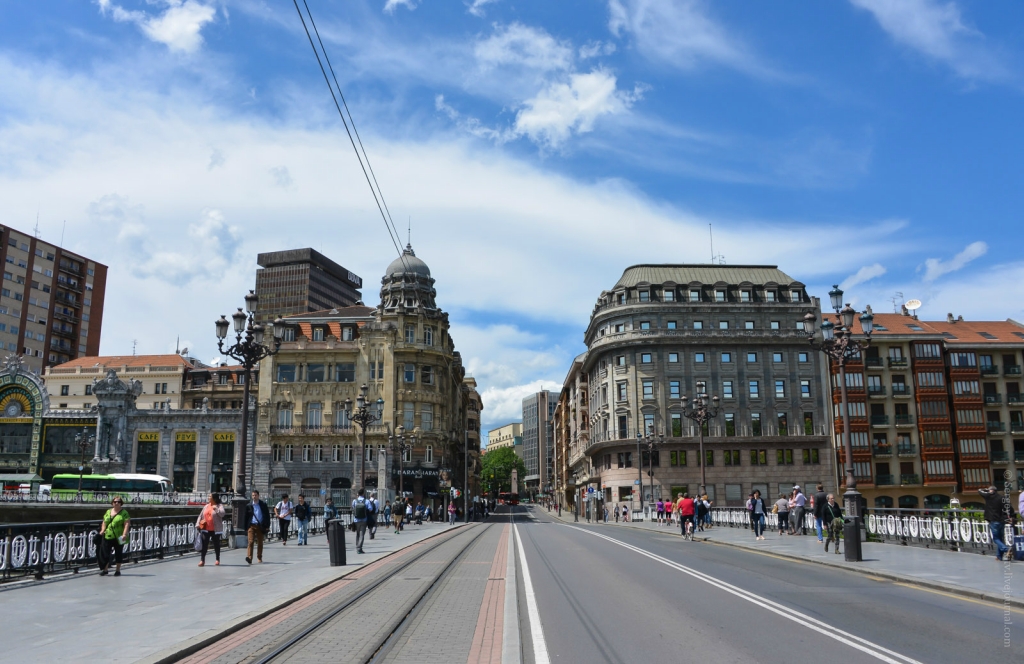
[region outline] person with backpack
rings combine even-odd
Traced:
[[[311,511],[309,506],[305,501],[303,493],[298,495],[298,503],[294,509],[294,516],[297,522],[297,545],[308,545],[307,536],[308,538],[308,526],[311,515]]]
[[[379,505],[376,497],[376,493],[371,493],[369,498],[366,502],[367,506],[367,529],[371,540],[374,539],[377,527],[377,523],[379,512]]]
[[[834,494],[827,494],[826,499],[822,506],[821,512],[826,530],[827,537],[824,543],[824,550],[828,552],[829,543],[835,540],[835,553],[840,554],[839,543],[840,537],[843,531],[844,520],[841,506],[836,503]]]
[[[364,554],[363,548],[367,526],[368,511],[367,502],[365,496],[365,489],[360,488],[356,499],[352,501],[353,524],[355,528],[356,536],[356,548],[358,554]]]
[[[391,516],[395,530],[395,534],[400,534],[401,528],[402,515],[404,514],[404,506],[401,496],[396,496],[392,504],[391,511]]]
[[[289,499],[288,494],[284,494],[274,509],[276,517],[279,523],[279,531],[283,545],[287,544],[290,525],[294,512],[294,505]]]
[[[984,518],[988,523],[992,539],[997,546],[996,561],[1002,561],[1004,554],[1010,550],[1010,546],[1005,542],[1005,524],[1014,524],[1015,516],[1008,500],[1004,499],[1003,495],[998,492],[997,488],[993,485],[985,489],[980,489],[979,492],[985,501]]]

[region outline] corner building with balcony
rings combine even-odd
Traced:
[[[806,295],[805,286],[773,266],[677,265],[637,265],[627,268],[616,285],[599,296],[584,338],[588,351],[576,361],[566,379],[556,419],[559,453],[565,460],[566,504],[584,497],[590,487],[606,503],[639,505],[638,480],[642,480],[645,501],[671,498],[687,490],[693,496],[701,485],[701,463],[706,463],[707,493],[717,506],[742,506],[749,492],[755,489],[772,498],[798,484],[810,492],[819,481],[831,492],[836,486],[823,358],[808,346],[801,319],[810,310],[820,317],[819,301]],[[705,459],[698,454],[698,430],[686,416],[684,398],[698,394],[720,397],[721,409],[704,431]],[[653,431],[662,442],[648,460],[648,452],[638,453],[637,432]]]
[[[945,321],[922,321],[905,311],[901,314],[875,314],[872,342],[861,360],[847,365],[847,381],[854,469],[859,489],[869,507],[933,509],[946,507],[954,497],[963,505],[983,503],[976,491],[993,483],[1000,489],[1024,490],[1024,399],[1021,394],[1021,364],[1024,347],[1024,326],[1014,321],[966,321],[949,313]],[[837,440],[840,434],[838,367],[832,370]],[[843,463],[843,449],[839,447],[839,460]]]
[[[378,307],[354,306],[288,316],[280,352],[264,360],[260,366],[255,449],[255,485],[269,490],[271,497],[302,492],[319,505],[327,494],[342,506],[362,487],[378,490],[379,497],[393,496],[402,474],[404,490],[437,509],[446,498],[448,484],[464,490],[466,464],[475,472],[479,448],[479,414],[482,404],[449,334],[448,315],[436,305],[434,283],[427,265],[409,247],[388,267],[382,283]],[[359,426],[353,423],[344,403],[350,398],[354,406],[362,384],[367,385],[366,403],[373,410],[379,398],[384,402],[380,421],[367,427],[364,450],[360,447]],[[402,425],[407,442],[413,435],[414,444],[400,464],[389,445],[389,438]]]

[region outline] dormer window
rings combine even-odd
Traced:
[[[342,341],[352,341],[354,338],[354,331],[352,327],[343,327],[342,330]]]
[[[671,302],[675,301],[675,294],[674,290],[665,289],[662,295],[663,301],[667,302]]]
[[[790,302],[801,302],[802,298],[801,297],[801,290],[794,290],[790,292]]]
[[[616,300],[618,304],[624,304],[626,300],[626,296],[625,293],[618,293],[616,296]]]
[[[639,300],[641,302],[650,302],[650,292],[645,290],[638,292]]]
[[[689,292],[689,301],[694,302],[700,302],[700,290],[696,289],[691,289]]]
[[[324,341],[324,329],[321,327],[316,327],[312,329],[312,341]]]
[[[290,342],[295,342],[295,329],[292,327],[286,327],[284,331],[283,337],[283,341]]]
[[[741,290],[740,293],[740,302],[751,302],[752,298],[751,297],[751,290]]]
[[[726,290],[716,290],[715,295],[715,302],[726,302]]]
[[[774,290],[765,290],[765,300],[768,302],[777,302],[777,292]]]

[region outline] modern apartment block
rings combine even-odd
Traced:
[[[827,370],[820,355],[808,346],[801,320],[808,311],[820,316],[819,301],[806,294],[805,286],[773,266],[675,265],[636,265],[626,269],[617,284],[600,294],[585,334],[586,353],[575,360],[563,387],[556,430],[560,458],[568,459],[564,474],[566,502],[580,499],[590,488],[605,501],[637,505],[636,481],[643,479],[643,492],[655,500],[697,490],[705,463],[708,495],[720,506],[742,505],[753,488],[771,497],[798,484],[807,488],[821,481],[829,491],[835,490],[835,463],[827,407]],[[698,431],[686,414],[689,399],[698,394],[720,397],[720,412],[704,430],[705,458],[700,459]],[[660,443],[653,454],[638,450],[637,433],[651,432]],[[527,427],[524,409],[524,448]]]
[[[557,405],[557,395],[545,390],[522,399],[522,455],[526,469],[526,475],[523,479],[525,490],[521,490],[520,494],[528,494],[533,497],[540,493],[549,494],[553,491],[554,463],[554,432],[553,425],[555,409]]]
[[[928,508],[945,507],[954,496],[964,504],[981,503],[976,490],[994,483],[1002,490],[1006,482],[1016,490],[1024,490],[1024,400],[1021,395],[1021,369],[1024,346],[1024,326],[1014,321],[974,322],[948,316],[945,322],[925,322],[906,314],[876,314],[871,344],[862,360],[847,366],[847,382],[854,467],[858,485],[868,504],[878,507]],[[833,407],[835,411],[837,441],[841,430],[838,375],[833,369]],[[840,447],[839,462],[844,463],[844,453]]]
[[[261,267],[256,274],[256,293],[259,297],[256,316],[257,320],[264,325],[277,317],[362,305],[360,290],[363,279],[311,248],[298,249],[263,253],[258,255],[257,262]]]
[[[491,430],[488,433],[488,441],[485,452],[489,452],[507,447],[512,447],[518,454],[522,454],[522,423],[517,422],[513,422]]]
[[[0,253],[4,262],[4,278],[0,293],[0,346],[5,352],[23,354],[26,367],[40,375],[47,366],[57,365],[82,356],[98,355],[99,351],[107,270],[106,266],[30,235],[5,226],[0,226]]]

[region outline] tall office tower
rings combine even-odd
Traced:
[[[5,353],[24,355],[25,366],[40,375],[45,367],[60,364],[79,357],[99,354],[107,266],[73,253],[28,234],[0,225],[1,242],[0,249],[4,263],[4,278],[0,295],[0,346]]]
[[[527,471],[523,481],[525,488],[520,490],[520,494],[528,494],[533,498],[539,493],[550,494],[553,489],[552,484],[554,469],[553,427],[554,411],[557,404],[557,396],[545,390],[523,398],[522,433],[522,452]]]
[[[256,274],[256,293],[259,297],[257,312],[257,320],[264,325],[277,317],[353,306],[361,302],[362,278],[310,248],[260,253],[256,260],[261,267]]]

